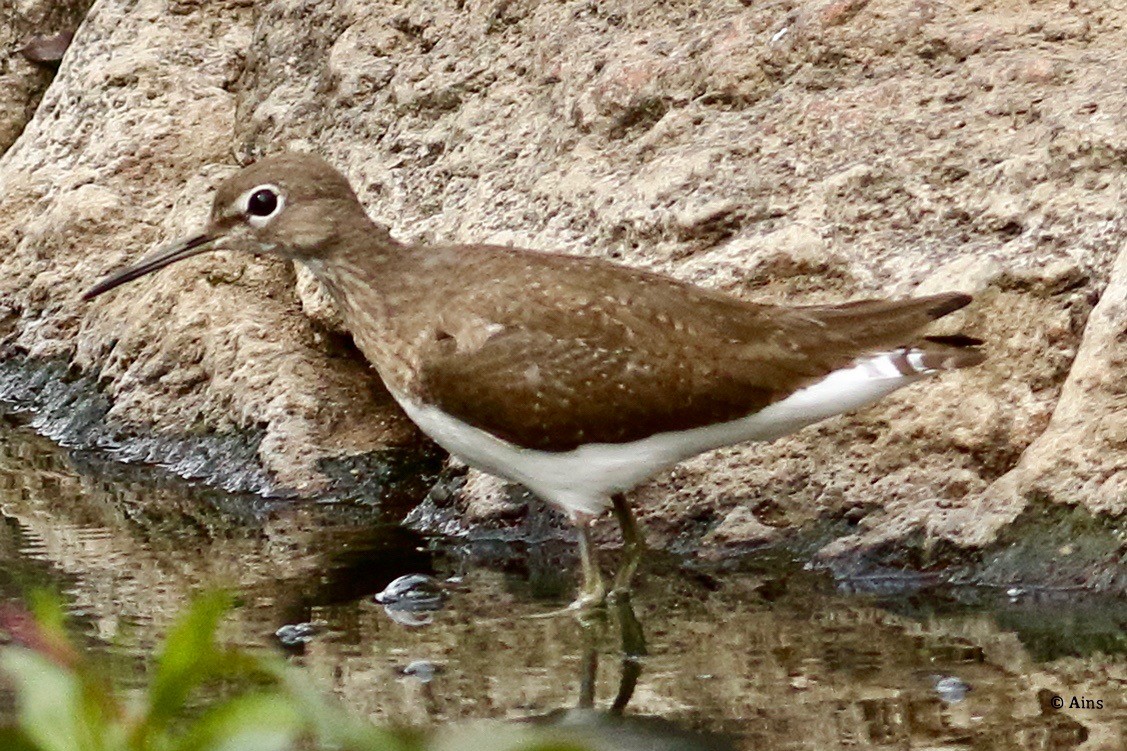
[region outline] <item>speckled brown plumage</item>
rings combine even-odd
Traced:
[[[594,260],[491,246],[410,247],[396,245],[320,270],[337,299],[345,302],[346,317],[359,347],[380,370],[389,386],[519,446],[561,452],[585,443],[622,443],[655,434],[732,420],[758,410],[865,354],[909,343],[924,325],[970,301],[962,294],[901,301],[870,301],[840,306],[793,308],[748,303],[668,278]],[[380,304],[363,302],[375,294]]]

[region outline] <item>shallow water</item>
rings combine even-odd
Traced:
[[[198,488],[151,468],[124,467],[97,457],[67,452],[16,425],[2,424],[0,436],[0,598],[11,602],[44,585],[62,591],[87,648],[99,652],[126,685],[143,681],[144,657],[194,590],[217,586],[234,588],[242,603],[223,629],[227,641],[284,651],[327,691],[375,722],[428,726],[477,718],[540,719],[597,725],[610,748],[665,748],[816,749],[1127,749],[1127,603],[1054,594],[956,589],[911,590],[903,580],[840,582],[787,561],[749,559],[706,569],[669,556],[650,556],[632,601],[582,623],[571,616],[536,618],[567,603],[573,588],[569,544],[487,548],[422,537],[390,524],[370,505],[275,502]],[[374,597],[399,576],[430,576],[435,592],[407,611],[388,609]]]

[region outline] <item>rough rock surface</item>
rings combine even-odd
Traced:
[[[281,485],[315,492],[324,485],[318,462],[412,442],[415,435],[335,328],[340,322],[313,284],[279,263],[217,255],[196,259],[85,307],[75,297],[92,278],[203,221],[213,185],[238,163],[287,148],[316,149],[345,170],[372,214],[403,240],[487,241],[611,257],[755,299],[817,301],[954,289],[976,292],[976,304],[949,325],[990,341],[989,364],[906,390],[864,413],[833,420],[767,446],[738,447],[700,457],[639,491],[639,511],[655,545],[755,545],[830,518],[848,523],[820,552],[831,561],[906,545],[925,552],[910,563],[930,566],[929,549],[987,549],[1032,504],[1066,504],[1121,524],[1127,510],[1124,322],[1127,267],[1121,251],[1127,141],[1127,52],[1122,43],[1127,7],[1121,0],[992,1],[870,0],[771,3],[455,1],[98,1],[90,11],[32,121],[0,161],[0,332],[7,357],[63,359],[100,380],[117,423],[173,436],[205,431],[260,430],[259,459]],[[467,520],[506,519],[513,501],[475,479],[457,501]]]

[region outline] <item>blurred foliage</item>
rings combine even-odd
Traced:
[[[227,595],[213,594],[198,598],[170,630],[156,656],[148,689],[125,698],[71,643],[66,634],[63,611],[55,597],[33,596],[31,612],[9,607],[0,613],[0,624],[13,643],[0,650],[0,670],[15,687],[18,713],[15,727],[0,727],[0,749],[7,751],[284,751],[290,749],[334,749],[352,751],[582,751],[590,747],[572,742],[552,730],[498,724],[440,732],[434,741],[408,730],[382,730],[353,717],[319,695],[303,674],[276,655],[225,647],[215,641],[218,624],[232,603]],[[216,685],[230,687],[224,698],[214,698]]]

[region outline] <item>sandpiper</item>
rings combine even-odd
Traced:
[[[134,279],[210,249],[235,249],[280,256],[304,263],[331,294],[358,346],[403,410],[433,440],[470,465],[524,486],[569,515],[579,531],[585,583],[576,607],[602,602],[607,594],[590,537],[590,522],[611,506],[622,528],[626,553],[615,580],[615,589],[626,589],[644,545],[623,494],[650,477],[696,454],[731,444],[775,439],[812,423],[863,406],[929,375],[982,362],[981,341],[962,335],[925,337],[919,331],[928,323],[968,305],[970,296],[952,293],[897,300],[861,300],[838,305],[788,306],[752,303],[668,277],[596,259],[492,245],[428,245],[399,243],[368,217],[345,177],[323,159],[305,153],[263,159],[225,179],[215,194],[209,223],[201,234],[156,251],[86,291],[87,300]]]

